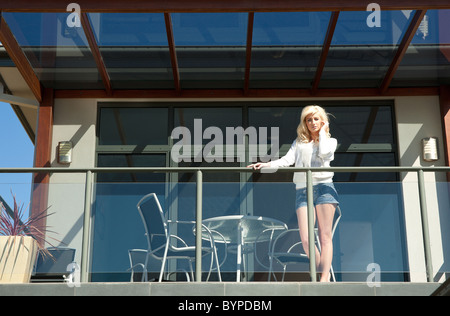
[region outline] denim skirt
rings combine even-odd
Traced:
[[[314,206],[324,204],[334,204],[339,205],[338,198],[338,194],[333,183],[321,183],[313,186],[313,202]],[[307,188],[296,189],[296,209],[303,207],[307,207]]]

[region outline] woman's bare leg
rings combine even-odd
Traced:
[[[321,248],[320,261],[320,269],[322,273],[321,277],[320,282],[329,282],[330,278],[330,272],[333,256],[332,228],[333,224],[334,216],[336,208],[335,204],[323,204],[321,205],[317,205],[316,208],[317,217],[319,232],[319,239]]]
[[[302,241],[302,245],[305,252],[309,259],[309,248],[308,227],[308,220],[307,207],[301,207],[296,210],[301,240]],[[317,247],[315,247],[316,255],[316,266],[317,268],[321,265],[320,264],[321,257]],[[315,223],[315,218],[314,221]]]

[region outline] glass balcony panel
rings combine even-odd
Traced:
[[[101,54],[109,75],[114,89],[174,89],[173,75],[165,23],[164,14],[160,13],[88,13],[89,17]]]
[[[431,86],[450,85],[450,38],[447,31],[450,26],[450,10],[428,10],[425,17],[421,23],[411,43],[396,72],[391,85],[397,87]]]
[[[398,182],[381,182],[363,183],[342,182],[334,184],[338,192],[342,215],[333,239],[334,250],[333,267],[337,280],[365,282],[372,271],[367,268],[373,263],[380,267],[380,281],[409,281],[412,273],[425,274],[424,270],[417,271],[417,262],[411,269],[408,254],[411,245],[407,245],[407,234],[421,234],[412,227],[406,227],[405,217],[412,216],[405,211],[408,206],[404,199],[418,199],[417,182],[408,185]],[[165,183],[100,183],[96,185],[96,197],[93,211],[94,215],[92,281],[126,281],[130,278],[128,249],[146,249],[147,245],[143,224],[136,207],[139,200],[145,195],[152,192],[156,192],[167,219],[174,221],[195,221],[197,187],[195,182]],[[291,183],[279,183],[203,182],[203,220],[223,216],[244,215],[275,219],[286,224],[289,229],[296,229],[298,225],[295,209],[295,186]],[[269,256],[269,240],[262,238],[261,242],[253,240],[242,247],[246,272],[243,281],[267,281],[270,263]],[[427,200],[430,216],[440,216],[442,225],[448,216],[448,182],[427,184]],[[216,235],[219,260],[225,260],[221,268],[224,281],[236,281],[237,247],[235,243],[227,244],[227,256],[225,257],[226,248]],[[305,258],[304,262],[287,267],[286,281],[300,281],[309,280],[309,262]],[[181,238],[189,245],[195,245],[194,225],[174,225],[171,232]],[[179,271],[169,276],[173,280],[185,280],[184,271],[190,268],[185,260],[169,260],[169,271]],[[447,272],[448,245],[443,227],[440,232],[435,231],[433,237],[438,239],[442,245],[441,272]],[[148,268],[152,278],[156,278],[160,268],[160,260],[152,260]],[[202,261],[203,275],[205,279],[211,263],[211,256],[205,256]],[[300,239],[295,232],[288,240],[280,240],[279,246],[284,247]],[[283,267],[275,262],[272,267],[279,281]],[[438,214],[433,215],[432,206],[438,204]],[[211,280],[216,280],[217,276],[212,273]],[[181,246],[178,240],[173,245]],[[253,235],[261,231],[251,231]],[[416,211],[420,214],[417,203]],[[205,238],[204,245],[209,244]]]
[[[331,14],[330,12],[257,12],[254,19],[253,40],[250,82],[250,88],[264,88],[268,89],[275,88],[310,88],[315,75]]]
[[[34,13],[4,12],[3,16],[43,86],[47,88],[62,89],[103,89],[104,87],[86,37],[82,27],[74,26],[67,23],[69,13]]]
[[[395,55],[396,51],[411,20],[414,15],[414,11],[382,11],[380,16],[381,22],[380,27],[370,27],[367,19],[370,13],[365,11],[359,12],[355,12],[345,11],[340,14],[320,84],[320,88],[372,88],[379,87]]]
[[[245,59],[248,17],[247,13],[172,13],[173,30],[182,88],[190,89],[209,88],[242,88],[245,69]]]
[[[425,278],[425,262],[410,259],[416,256],[423,256],[422,243],[416,244],[410,240],[414,237],[421,241],[422,232],[420,202],[415,172],[406,175],[404,182],[335,182],[342,214],[333,237],[333,269],[338,281],[366,282],[373,271],[373,267],[379,268],[379,282],[407,282]],[[91,281],[131,281],[129,249],[147,249],[145,230],[136,206],[140,199],[148,193],[156,193],[163,209],[165,218],[172,221],[187,221],[192,223],[171,225],[171,233],[178,236],[191,246],[195,245],[195,225],[197,184],[193,181],[179,182],[177,175],[169,176],[162,173],[160,182],[153,181],[129,183],[112,182],[106,178],[96,184],[92,210],[92,264],[89,269]],[[295,209],[295,185],[290,182],[244,182],[234,181],[222,182],[219,178],[209,177],[203,184],[202,211],[204,221],[219,217],[248,216],[259,219],[272,219],[285,223],[288,229],[296,229],[298,225]],[[51,246],[75,248],[76,252],[74,262],[81,264],[85,186],[85,175],[70,175],[71,182],[67,182],[67,175],[53,174],[51,183],[31,186],[25,183],[0,183],[0,190],[3,203],[13,207],[13,202],[10,190],[17,194],[18,202],[31,209],[36,207],[26,199],[30,193],[34,200],[43,195],[48,195],[49,215],[46,222],[56,234],[48,233],[47,238]],[[443,173],[425,173],[425,188],[430,238],[432,242],[433,270],[436,281],[450,271],[449,261],[450,247],[447,225],[450,217],[449,185]],[[266,281],[269,275],[271,239],[265,238],[273,232],[265,226],[266,230],[251,224],[245,224],[243,232],[244,243],[242,247],[243,260],[242,271],[242,281]],[[224,281],[236,281],[237,259],[237,236],[224,234],[237,231],[235,226],[222,231],[218,226],[212,228],[226,238],[235,238],[225,245],[219,234],[214,234]],[[306,258],[302,262],[288,266],[285,281],[309,281],[309,263]],[[185,281],[189,266],[185,260],[169,260],[168,271],[175,271],[168,278],[172,280]],[[300,241],[298,232],[294,232],[289,238],[277,240],[277,246],[286,249],[295,242]],[[150,279],[158,277],[161,261],[151,259],[148,268]],[[202,261],[203,276],[205,280],[211,264],[211,256],[205,256]],[[279,281],[282,275],[282,266],[275,262],[272,266],[275,275]],[[179,240],[173,240],[173,245],[179,247],[183,245]],[[210,280],[218,280],[213,270]],[[203,239],[204,247],[209,245],[208,239]],[[276,230],[273,236],[277,237],[282,230]],[[300,254],[303,250],[301,245],[296,251]],[[23,220],[28,216],[26,211]]]

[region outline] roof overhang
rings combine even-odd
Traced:
[[[214,0],[194,0],[190,1],[182,0],[155,1],[135,0],[130,0],[126,1],[120,0],[77,0],[76,3],[80,6],[83,11],[89,13],[94,12],[103,13],[175,13],[240,12],[274,12],[337,11],[365,11],[369,3],[359,0],[322,0],[318,1],[304,0]],[[69,2],[65,0],[0,0],[0,7],[2,11],[21,12],[66,12]],[[382,10],[423,10],[450,9],[450,4],[448,0],[377,0],[376,3],[380,5]]]
[[[67,0],[0,0],[0,39],[15,67],[0,67],[0,73],[9,92],[16,96],[14,108],[32,138],[38,110],[33,105],[42,101],[44,88],[54,89],[55,98],[217,98],[342,97],[347,95],[362,96],[429,95],[438,93],[440,84],[450,85],[450,0],[380,0],[376,2],[384,12],[395,12],[402,21],[390,30],[390,36],[399,38],[391,41],[371,42],[360,41],[335,43],[336,33],[349,26],[340,26],[340,17],[351,11],[357,11],[366,15],[370,14],[368,4],[359,0],[278,0],[170,0],[166,1],[122,0],[77,0],[80,10],[81,26],[73,35],[83,38],[70,44],[70,35],[61,42],[63,17],[49,17],[53,14],[69,15],[73,12]],[[257,34],[261,34],[261,24],[256,25],[260,18],[273,12],[286,13],[330,13],[321,23],[316,44],[270,42],[266,44],[258,44]],[[198,13],[241,14],[241,42],[232,45],[214,42],[198,45],[186,41],[180,44],[180,16]],[[102,35],[111,38],[113,33],[101,34],[100,23],[113,23],[108,15],[114,13],[135,14],[141,19],[143,14],[158,14],[157,36],[164,39],[163,44],[106,44],[98,38]],[[425,16],[432,11],[436,13],[432,23],[441,32],[431,41],[421,42],[416,38]],[[419,73],[440,73],[440,81],[435,80],[408,86],[412,71]],[[35,28],[31,24],[23,28],[22,23],[29,23],[29,19],[10,15],[23,13],[42,14],[37,33],[29,32]],[[357,76],[347,83],[336,76],[341,70],[351,75],[366,73],[373,77],[366,81]],[[53,32],[54,44],[47,44],[44,37]],[[223,82],[210,80],[210,75],[223,75]],[[67,80],[73,73],[79,79],[73,85]],[[55,78],[62,78],[63,85],[55,84]],[[429,57],[433,60],[428,64],[419,62]],[[122,39],[134,34],[120,33]],[[144,76],[151,72],[156,74],[150,79]],[[340,58],[351,64],[339,64]],[[403,17],[404,12],[412,12],[407,18]],[[396,77],[400,66],[402,76]],[[299,57],[304,58],[304,62],[298,63]],[[34,41],[42,36],[42,42]]]

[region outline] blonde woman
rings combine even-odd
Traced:
[[[258,163],[247,166],[256,169],[286,167],[293,165],[297,167],[329,167],[334,155],[337,145],[337,140],[331,137],[329,130],[329,120],[328,115],[322,107],[315,105],[311,105],[303,109],[297,131],[297,138],[286,155],[278,160],[265,163]],[[319,238],[321,245],[321,253],[316,249],[316,262],[318,269],[321,273],[321,282],[329,282],[331,265],[333,256],[332,233],[332,228],[335,210],[338,204],[338,196],[332,181],[334,174],[330,172],[316,172],[312,173],[313,181],[313,189],[315,213],[319,230]],[[296,211],[300,232],[300,236],[305,253],[309,256],[307,212],[306,175],[304,172],[294,173],[293,181],[296,185]]]

